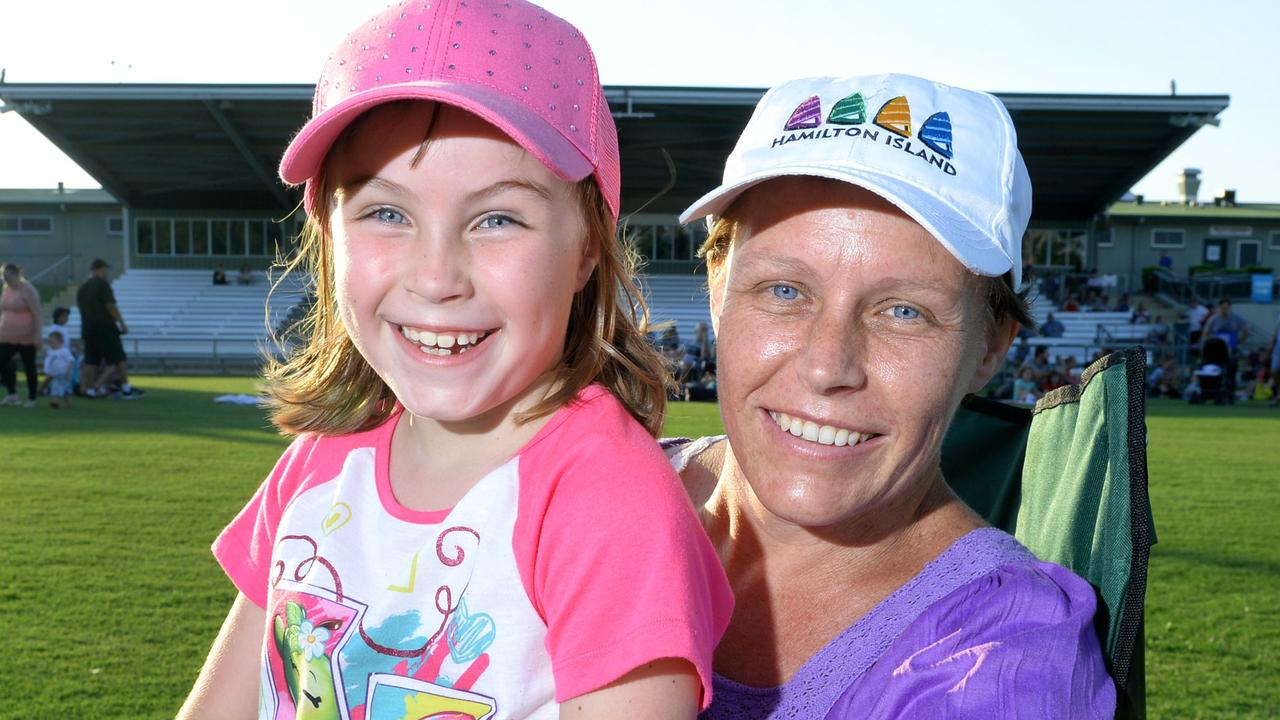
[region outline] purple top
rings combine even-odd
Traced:
[[[916,575],[812,657],[785,685],[755,689],[715,675],[713,705],[700,716],[703,720],[756,720],[768,718],[1037,718],[1112,718],[1115,708],[1115,689],[1105,667],[1093,621],[1096,605],[1094,591],[1085,581],[1059,565],[1039,561],[1013,537],[995,528],[981,528],[960,538]]]

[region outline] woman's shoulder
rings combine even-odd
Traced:
[[[664,438],[659,440],[659,444],[674,469],[679,476],[684,487],[695,507],[701,507],[711,495],[718,481],[725,454],[725,435],[695,438]]]
[[[1037,559],[1024,549],[1022,557],[1015,553],[931,603],[901,632],[865,675],[845,692],[827,718],[924,716],[987,717],[995,707],[1026,708],[1002,717],[1075,718],[1110,718],[1115,702],[1114,686],[1108,675],[1094,621],[1097,604],[1092,586],[1066,568]],[[986,528],[987,539],[997,538],[994,547],[1017,542],[1011,537]]]
[[[969,618],[966,624],[972,628],[995,624],[1033,622],[1054,623],[1071,616],[1086,614],[1091,618],[1096,609],[1096,596],[1089,583],[1063,566],[1040,560],[1009,534],[994,528],[982,528],[962,537],[939,559],[956,566],[977,569],[965,582],[933,603],[930,611],[953,618],[962,615]]]

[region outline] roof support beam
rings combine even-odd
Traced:
[[[226,115],[212,99],[204,99],[203,104],[238,151],[258,179],[268,190],[284,210],[291,211],[295,205],[284,191],[276,180],[273,173],[268,172],[259,160],[252,152],[242,135]]]
[[[81,152],[82,146],[70,140],[59,131],[54,123],[44,121],[47,113],[33,116],[25,114],[20,111],[19,115],[43,135],[82,169],[97,181],[109,193],[124,205],[130,205],[134,199],[135,193],[122,181],[103,166],[96,162],[86,152]]]

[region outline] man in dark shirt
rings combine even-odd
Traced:
[[[108,263],[101,259],[94,259],[91,264],[91,277],[77,290],[77,302],[82,324],[81,335],[84,346],[84,360],[81,372],[81,384],[87,398],[101,397],[107,393],[107,382],[118,379],[123,397],[130,398],[142,395],[129,383],[126,358],[121,337],[129,331],[117,306],[114,294],[107,277]],[[105,366],[105,371],[99,375],[100,366]]]
[[[1040,334],[1045,337],[1062,337],[1065,331],[1063,324],[1054,317],[1053,313],[1048,313],[1046,320],[1040,327]]]

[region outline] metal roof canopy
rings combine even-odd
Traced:
[[[313,85],[170,85],[0,84],[1,111],[15,110],[127,206],[137,209],[292,211],[299,194],[282,186],[276,176],[277,163],[289,138],[309,117]],[[1035,192],[1033,221],[1042,222],[1080,222],[1099,214],[1204,124],[1212,124],[1229,103],[1228,95],[1194,96],[1031,94],[999,93],[1014,121]],[[611,86],[605,89],[618,126],[622,161],[624,213],[638,211],[675,214],[719,182],[725,159],[764,89]]]

